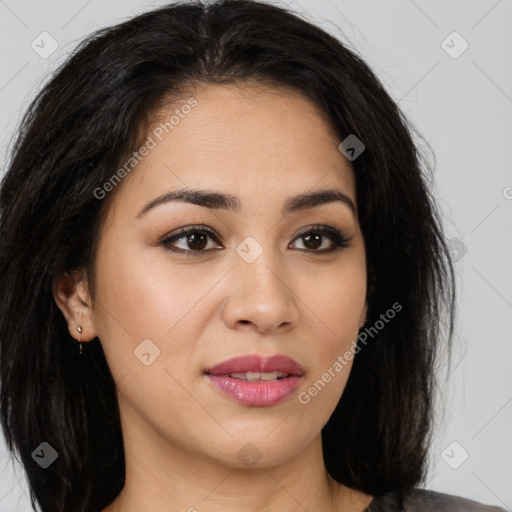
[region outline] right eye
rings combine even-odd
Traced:
[[[215,232],[208,228],[190,227],[188,228],[181,228],[176,232],[170,234],[159,243],[167,249],[172,252],[185,254],[187,256],[198,256],[200,253],[204,253],[212,249],[205,250],[209,237],[218,243],[218,237]],[[189,247],[191,249],[183,248],[176,248],[174,243],[184,238],[184,245]]]

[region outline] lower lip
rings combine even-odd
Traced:
[[[244,404],[254,406],[269,406],[274,405],[282,401],[292,394],[302,381],[303,377],[293,375],[279,380],[269,381],[249,381],[233,378],[226,376],[217,376],[206,374],[215,387],[226,395]]]

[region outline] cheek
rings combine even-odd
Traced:
[[[306,301],[312,312],[317,318],[321,328],[323,341],[322,345],[328,349],[341,349],[348,342],[357,336],[366,298],[366,271],[363,264],[356,260],[353,265],[347,265],[338,269],[331,269],[323,275],[319,274],[308,279],[310,286],[303,285],[302,297],[307,297]]]
[[[130,374],[123,382],[138,381],[144,386],[147,382],[152,394],[163,386],[167,393],[176,387],[179,396],[179,386],[166,371],[170,371],[180,382],[185,378],[190,378],[190,368],[185,367],[190,361],[198,365],[198,340],[210,314],[208,293],[218,279],[206,265],[199,269],[193,265],[183,265],[182,270],[159,248],[143,249],[134,245],[121,250],[112,244],[98,252],[97,289],[98,308],[95,317],[95,325],[113,377],[116,382]]]
[[[307,400],[328,404],[333,410],[342,393],[348,379],[352,367],[356,349],[356,343],[366,296],[366,273],[363,260],[354,260],[352,265],[346,265],[337,272],[330,271],[328,276],[316,276],[317,286],[314,293],[308,293],[310,298],[307,303],[312,312],[310,316],[315,325],[310,330],[311,343],[307,344],[310,355],[310,371],[306,384]]]

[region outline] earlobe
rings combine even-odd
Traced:
[[[83,272],[77,272],[70,274],[67,271],[55,278],[52,289],[53,296],[58,307],[61,311],[67,322],[70,335],[78,341],[82,342],[86,342],[95,338],[97,334],[94,326],[91,299],[89,294],[86,280]]]

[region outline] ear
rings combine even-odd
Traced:
[[[54,279],[52,290],[55,302],[63,314],[68,324],[68,328],[70,335],[78,341],[85,342],[93,339],[97,336],[93,320],[92,303],[87,284],[85,271],[75,271],[71,273],[65,272]],[[81,334],[78,330],[79,326],[82,330]]]

